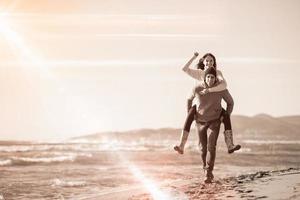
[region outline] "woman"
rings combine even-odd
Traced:
[[[222,71],[217,70],[217,65],[215,56],[210,53],[206,53],[199,61],[197,65],[197,69],[191,69],[190,66],[195,59],[196,59],[199,54],[196,52],[194,55],[183,68],[182,70],[194,79],[199,80],[203,85],[204,81],[205,70],[211,67],[213,67],[216,71],[217,85],[211,88],[203,89],[200,94],[204,95],[208,93],[216,92],[220,92],[226,90],[227,84],[221,72]],[[224,130],[225,128],[224,135],[226,144],[228,149],[228,153],[232,153],[240,149],[242,147],[239,145],[234,145],[233,140],[233,135],[232,131],[230,115],[223,109],[222,110],[220,118],[224,125]],[[174,147],[174,150],[181,154],[185,153],[184,152],[184,147],[188,137],[190,130],[191,125],[194,119],[196,112],[196,106],[187,105],[192,108],[188,110],[188,113],[181,136],[181,140],[180,145]],[[193,104],[189,100],[188,104]]]

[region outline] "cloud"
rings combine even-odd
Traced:
[[[43,39],[63,39],[67,38],[78,39],[85,39],[93,37],[94,39],[101,38],[106,38],[110,39],[119,38],[125,39],[136,38],[142,38],[146,39],[146,38],[167,39],[215,39],[223,37],[221,36],[223,35],[211,34],[177,34],[151,33],[131,33],[133,34],[127,33],[105,33],[101,34],[97,33],[79,33],[71,35],[66,33],[56,34],[57,33],[52,34],[47,33],[43,33],[41,34],[34,34],[35,39],[36,38]]]
[[[73,60],[75,59],[69,60],[66,59],[62,60],[47,60],[41,61],[40,65],[51,68],[60,67],[118,67],[122,66],[131,67],[142,67],[140,66],[149,67],[163,67],[161,66],[168,67],[179,66],[185,63],[186,58],[168,58],[170,59],[148,60],[145,59],[141,60],[129,60],[123,59],[115,60],[117,59],[111,60]],[[300,60],[296,59],[271,58],[245,57],[222,57],[218,58],[219,63],[256,64],[300,64]],[[24,66],[34,66],[31,61],[18,61],[12,60],[14,61],[4,61],[0,62],[0,67],[16,67],[21,64]]]
[[[155,60],[157,61],[149,60],[47,60],[49,61],[44,60],[40,65],[44,67],[94,67],[115,67],[124,66],[133,67],[140,66],[138,67],[145,66],[151,66],[156,67],[154,66],[160,67],[163,65],[170,65],[177,64],[183,61],[181,60],[183,59],[166,59],[162,60]],[[16,67],[21,64],[25,66],[33,66],[31,61],[3,61],[1,62],[0,63],[0,67]]]
[[[274,58],[270,58],[272,57],[267,58],[251,57],[220,57],[218,60],[225,63],[241,63],[252,64],[256,63],[263,64],[300,64],[300,60],[298,59],[292,59]]]

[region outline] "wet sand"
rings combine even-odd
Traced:
[[[192,200],[213,199],[284,199],[292,200],[300,198],[300,168],[288,168],[290,169],[285,169],[273,171],[258,171],[254,173],[244,174],[234,177],[230,177],[217,179],[211,184],[207,184],[203,183],[203,178],[195,179],[191,180],[189,183],[178,186],[175,184],[171,184],[167,186],[162,186],[160,190],[169,192],[169,197],[176,199],[188,199]],[[144,194],[132,196],[128,199],[133,200],[150,200],[155,199],[148,193],[144,193]],[[173,189],[168,191],[167,188]]]

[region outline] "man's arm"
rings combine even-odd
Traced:
[[[183,71],[193,78],[200,81],[203,80],[204,72],[202,70],[198,69],[191,69],[190,66],[195,59],[197,58],[198,54],[199,53],[194,53],[194,55],[185,65],[182,69]]]
[[[226,111],[229,115],[231,114],[233,110],[234,102],[232,97],[228,90],[225,90],[223,94],[223,98],[227,105]]]
[[[217,70],[217,78],[219,82],[216,86],[213,87],[208,89],[209,92],[219,92],[227,89],[227,84],[225,79],[224,78],[222,73],[220,72],[222,71]]]

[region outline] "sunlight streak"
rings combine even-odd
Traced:
[[[33,51],[23,38],[17,31],[13,30],[11,22],[10,22],[7,14],[0,14],[0,34],[4,36],[13,51],[19,58],[18,60],[13,62],[10,64],[17,66],[21,66],[25,73],[32,73],[31,66],[37,74],[39,79],[42,78],[44,84],[55,88],[55,89],[58,94],[54,96],[60,95],[64,98],[67,103],[64,107],[67,111],[71,111],[71,115],[77,117],[75,118],[81,121],[85,121],[84,131],[91,131],[91,127],[98,127],[100,119],[93,114],[93,109],[91,109],[91,105],[87,103],[88,101],[80,96],[69,93],[72,91],[71,88],[54,74],[49,68],[49,65],[47,60],[42,59],[42,56],[37,52]],[[45,116],[52,113],[48,108],[52,105],[55,99],[51,99],[51,96],[46,96],[42,94],[49,94],[49,91],[44,91],[41,90],[37,91],[40,96],[44,111]],[[52,118],[55,124],[55,117],[50,115],[46,123],[51,123]],[[29,82],[36,87],[37,84],[33,82],[32,77],[27,77]]]
[[[9,24],[10,24],[8,18],[2,15],[0,15],[0,33],[4,36],[7,41],[9,41],[12,47],[15,48],[19,49],[22,56],[24,58],[30,59],[34,64],[39,64],[40,62],[40,61],[32,52],[27,46],[24,41],[16,32],[12,30]]]
[[[144,175],[144,173],[135,165],[129,161],[130,160],[125,157],[127,156],[121,153],[123,152],[120,151],[115,152],[117,153],[119,157],[121,162],[128,168],[131,173],[143,186],[146,190],[150,193],[154,200],[172,200],[171,195],[167,193],[162,191],[159,187],[159,183],[157,183]]]
[[[134,165],[130,163],[128,167],[131,172],[144,186],[150,193],[152,196],[154,200],[171,200],[172,198],[167,194],[162,192],[157,185],[156,183],[151,180],[145,177],[145,176],[141,171],[141,170]]]

